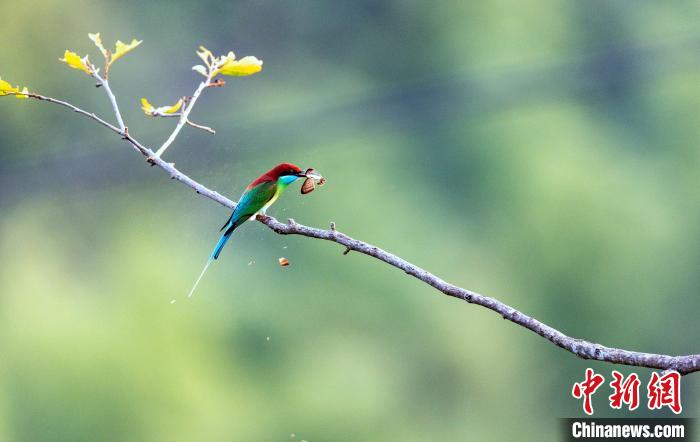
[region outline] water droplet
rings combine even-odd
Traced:
[[[176,301],[177,300],[173,299],[170,301],[170,304],[174,304]]]
[[[270,341],[270,336],[267,336],[266,339],[268,341]]]

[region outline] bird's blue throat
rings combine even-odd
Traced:
[[[298,176],[294,175],[283,175],[285,176],[280,176],[278,179],[278,184],[279,184],[286,187],[287,186],[292,183],[297,179],[299,178]]]

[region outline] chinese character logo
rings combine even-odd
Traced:
[[[666,406],[676,414],[680,414],[682,410],[680,394],[680,373],[676,371],[669,371],[662,375],[656,372],[652,372],[651,377],[647,385],[647,405],[650,410],[661,409]],[[628,411],[636,410],[640,404],[639,392],[641,381],[637,374],[633,373],[626,377],[620,372],[612,370],[613,379],[609,384],[613,392],[608,396],[610,407],[619,410],[626,404]],[[573,384],[572,396],[577,399],[583,399],[583,410],[588,415],[593,415],[592,397],[604,383],[605,379],[602,375],[595,373],[590,367],[585,370],[585,380]]]
[[[630,374],[625,380],[624,376],[619,372],[613,369],[612,374],[614,378],[610,385],[614,391],[609,397],[610,405],[612,409],[621,409],[623,403],[628,405],[628,409],[631,411],[639,407],[639,391],[640,381],[639,376],[635,373]]]
[[[593,409],[591,401],[591,397],[604,382],[604,377],[599,374],[595,374],[591,368],[587,368],[584,381],[573,384],[572,393],[573,397],[579,399],[584,398],[583,407],[585,413],[589,415],[593,415]]]
[[[679,414],[682,410],[680,399],[680,373],[672,371],[661,376],[657,373],[653,372],[650,380],[647,386],[648,394],[648,407],[650,410],[659,409],[667,405],[675,414]]]

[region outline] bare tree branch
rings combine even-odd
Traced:
[[[181,130],[188,122],[188,118],[191,111],[202,92],[211,85],[212,77],[215,73],[210,71],[205,80],[201,82],[191,97],[186,100],[177,125],[171,134],[156,152],[154,156],[160,157],[176,138]],[[212,131],[212,129],[190,123],[188,124],[201,129]]]
[[[98,80],[98,84],[103,87],[106,93],[111,104],[117,120],[119,127],[122,131],[126,128],[118,106],[117,101],[115,96],[111,90],[109,83],[106,77],[104,78],[100,77],[95,71],[92,75]]]
[[[184,123],[190,126],[207,132],[212,134],[216,134],[216,131],[210,127],[195,123],[187,119]],[[169,118],[181,118],[183,112],[169,113],[154,113],[148,115],[152,117]]]
[[[495,299],[451,284],[431,273],[397,256],[368,243],[353,238],[338,231],[334,222],[329,230],[318,229],[300,224],[291,219],[285,224],[270,216],[258,215],[257,220],[275,232],[284,235],[298,235],[335,242],[345,247],[345,252],[354,251],[373,257],[401,270],[447,295],[470,303],[479,305],[500,314],[503,318],[536,333],[561,348],[583,359],[590,359],[618,364],[665,370],[675,370],[682,374],[686,374],[700,371],[700,354],[677,356],[637,352],[618,348],[613,348],[571,337]],[[235,208],[235,203],[217,192],[209,189],[181,172],[170,163],[165,162],[150,149],[144,146],[131,136],[125,125],[121,130],[100,118],[69,103],[29,92],[28,97],[63,106],[94,120],[118,134],[147,159],[149,163],[163,169],[171,178],[181,182],[197,192],[230,209]],[[118,119],[122,125],[115,100],[114,107]],[[194,103],[190,102],[187,108],[188,113]]]
[[[288,223],[284,224],[271,217],[258,216],[258,220],[276,232],[284,235],[293,234],[331,241],[346,247],[346,251],[355,251],[373,257],[401,270],[433,287],[446,295],[487,308],[499,314],[505,319],[533,331],[558,346],[584,359],[591,359],[619,364],[661,369],[672,369],[684,374],[700,371],[700,354],[683,356],[672,356],[637,352],[609,347],[579,339],[570,337],[551,327],[495,299],[451,284],[429,272],[397,256],[375,246],[348,236],[334,229],[324,230],[310,227],[297,223],[290,219]]]
[[[49,97],[34,93],[25,93],[6,91],[2,93],[8,96],[13,95],[26,95],[27,97],[56,104],[67,108],[71,110],[94,120],[98,123],[117,133],[121,133],[120,129],[98,117],[93,113],[88,112],[67,102]]]
[[[207,132],[211,134],[216,134],[215,130],[207,126],[201,125],[193,122],[187,119],[186,124],[190,126]]]

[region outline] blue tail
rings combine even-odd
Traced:
[[[218,259],[220,253],[223,248],[233,232],[233,230],[222,235],[213,252],[210,259],[214,259],[214,260]]]

